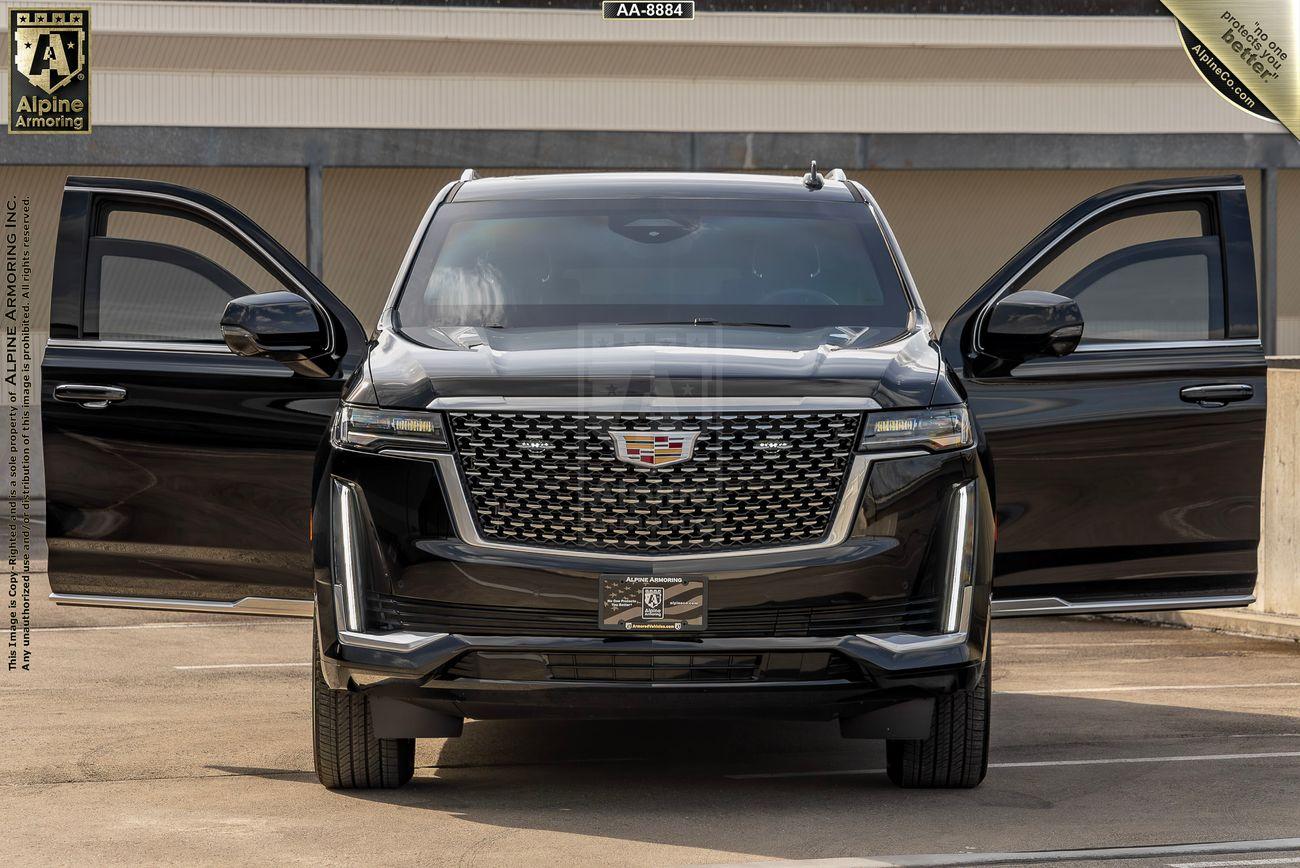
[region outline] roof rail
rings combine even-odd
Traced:
[[[479,173],[474,168],[467,168],[461,173],[459,181],[464,182],[480,179]]]
[[[834,168],[824,176],[826,180],[834,181],[847,182],[847,178],[845,172],[840,168]]]

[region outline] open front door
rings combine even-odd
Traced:
[[[346,378],[363,357],[365,334],[356,319],[304,266],[246,216],[211,196],[172,185],[134,180],[70,178],[65,189],[54,271],[50,339],[42,365],[42,411],[48,511],[49,575],[56,600],[67,603],[270,613],[311,613],[309,521],[313,463]],[[286,290],[311,300],[329,334],[329,376],[305,376],[269,359],[237,356],[224,344],[219,322],[228,300],[255,293]]]
[[[1245,189],[1241,177],[1154,181],[1110,190],[1078,205],[1028,244],[953,315],[942,334],[944,356],[963,381],[975,417],[987,440],[998,521],[993,610],[1000,615],[1142,610],[1247,604],[1252,598],[1256,572],[1265,417],[1265,362],[1259,339],[1254,259]],[[1040,290],[1076,300],[1084,321],[1082,340],[1068,355],[1018,361],[995,358],[985,347],[990,314],[997,301],[1020,290]]]

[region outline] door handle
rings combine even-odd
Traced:
[[[1197,404],[1204,407],[1221,407],[1230,402],[1244,401],[1253,397],[1254,391],[1252,386],[1247,384],[1217,384],[1185,387],[1180,390],[1180,396],[1183,401]]]
[[[125,388],[110,386],[79,384],[63,384],[55,387],[54,396],[56,400],[74,403],[89,409],[104,409],[109,403],[124,400],[127,394]]]

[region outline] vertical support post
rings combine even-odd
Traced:
[[[323,277],[323,168],[321,164],[313,161],[306,166],[306,250],[307,264],[310,271],[318,277]]]
[[[1277,355],[1278,318],[1277,271],[1278,169],[1272,165],[1262,169],[1261,189],[1260,296],[1261,339],[1265,356]]]

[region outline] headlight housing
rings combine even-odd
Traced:
[[[963,405],[919,410],[867,412],[859,448],[864,451],[893,451],[919,448],[934,452],[964,448],[973,444],[973,433],[968,411]]]
[[[387,449],[442,452],[448,451],[449,445],[442,413],[410,411],[397,411],[344,405],[340,408],[334,428],[334,442],[336,446],[372,451]]]

